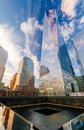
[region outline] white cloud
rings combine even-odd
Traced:
[[[43,26],[39,24],[37,20],[34,18],[29,18],[28,20],[22,23],[20,27],[21,31],[25,34],[26,42],[26,46],[29,51],[31,49],[29,48],[31,43],[33,47],[39,47],[39,43],[37,42],[35,38],[36,37],[35,34],[36,36],[36,31],[40,30],[41,32],[43,30]]]
[[[74,27],[74,20],[69,23],[70,24],[65,23],[63,24],[65,25],[61,26],[61,31],[65,41],[69,39],[70,35],[73,33],[75,28]]]
[[[73,49],[75,48],[70,48],[72,49],[68,49],[70,50],[68,51],[71,58],[75,58],[77,55],[75,50]]]
[[[78,34],[73,37],[73,40],[76,47],[79,48],[79,49],[84,47],[84,30],[78,33]]]
[[[49,44],[44,41],[43,41],[42,45],[43,43],[43,50],[45,50],[52,51],[55,47],[55,45],[53,43]]]
[[[72,0],[74,1],[68,0],[62,0],[61,9],[65,14],[73,18],[74,17],[76,16],[76,12],[75,8],[77,4],[79,1],[80,0]]]
[[[22,23],[21,25],[21,29],[24,33],[28,35],[29,34],[30,34],[34,35],[36,30],[43,30],[43,26],[41,26],[35,18],[29,18],[27,21]]]
[[[21,24],[20,28],[25,35],[26,41],[26,49],[24,50],[25,54],[33,60],[34,64],[34,73],[36,78],[38,79],[39,77],[39,62],[36,56],[32,54],[34,53],[32,52],[31,51],[30,45],[31,43],[33,48],[39,47],[39,43],[35,40],[36,35],[36,31],[40,30],[41,32],[43,30],[43,26],[41,26],[35,18],[29,18],[29,19]]]
[[[14,28],[7,25],[2,24],[1,26],[0,24],[0,44],[6,51],[7,49],[8,55],[8,57],[6,67],[5,74],[3,75],[5,75],[3,79],[5,82],[5,78],[7,81],[7,77],[9,80],[9,76],[10,77],[15,73],[17,72],[19,62],[21,58],[21,54],[20,56],[21,50],[18,49],[19,45],[18,45],[21,40],[18,35],[14,32]],[[6,74],[9,73],[9,75]]]
[[[40,47],[40,44],[37,43],[37,41],[35,41],[34,44],[36,47]]]
[[[78,41],[74,41],[74,43],[77,49],[79,50],[84,48],[84,39],[80,38],[82,39],[78,39]],[[81,51],[80,50],[80,52],[81,52]]]
[[[80,24],[84,24],[84,15],[80,20]]]
[[[52,54],[51,56],[48,56],[50,57],[45,59],[47,60],[45,60],[47,64],[51,64],[50,65],[55,64],[55,54],[53,58]],[[54,66],[55,65],[53,65],[53,66]]]

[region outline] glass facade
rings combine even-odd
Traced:
[[[66,44],[63,44],[63,45],[59,47],[59,57],[61,64],[62,69],[74,76],[74,71],[69,57],[67,49]]]
[[[84,30],[82,31],[73,37],[73,39],[72,39],[74,44],[79,57],[81,64],[84,70]]]
[[[22,90],[26,91],[27,89],[27,92],[29,87],[34,87],[34,64],[32,60],[33,59],[27,58],[29,57],[24,57],[21,61],[19,67],[19,69],[17,74],[16,81],[14,86],[14,90],[24,91]]]
[[[56,11],[54,10],[47,10],[45,13],[44,25],[43,36],[42,48],[41,59],[41,66],[45,66],[45,69],[41,69],[41,71],[40,72],[44,74],[42,76],[40,73],[40,91],[43,93],[41,94],[45,93],[47,95],[65,95],[64,81],[60,62],[58,54],[59,52],[59,46],[58,35],[57,20]],[[41,72],[44,71],[46,72]]]
[[[64,41],[61,35],[60,30],[60,28],[57,19],[56,11],[54,10],[47,10],[45,14],[44,24],[43,37],[42,49],[41,58],[41,66],[45,66],[45,69],[42,69],[41,67],[40,73],[41,71],[40,78],[40,90],[42,93],[43,94],[45,93],[47,95],[65,95],[66,92],[66,95],[69,95],[69,92],[78,92],[79,90],[76,79],[75,78],[74,70],[73,69],[69,56],[66,45],[65,46]],[[43,76],[42,74],[43,72]],[[51,90],[51,94],[50,92]]]
[[[76,55],[75,54],[76,62],[75,69],[76,67],[75,72],[76,78],[78,83],[80,92],[84,92],[84,30],[82,31],[73,37],[72,41]]]
[[[23,65],[24,63],[22,71],[24,72],[25,71],[32,72],[33,74],[34,70],[34,65],[33,61],[29,58],[28,57],[24,57],[23,62],[24,62]]]
[[[75,76],[74,70],[72,66],[72,64],[69,57],[68,51],[66,45],[67,44],[64,44],[60,46],[59,49],[59,57],[60,61],[63,74],[65,86],[66,91],[66,95],[69,95],[69,92],[78,92],[79,90],[77,82]]]
[[[6,50],[3,50],[5,49],[0,46],[0,89],[2,89],[1,85],[2,86],[1,84],[4,73],[5,69],[5,65],[8,57],[8,54]]]

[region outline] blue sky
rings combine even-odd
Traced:
[[[73,51],[71,47],[72,45],[70,41],[71,38],[81,31],[84,30],[84,1],[82,0],[72,0],[74,1],[68,0],[18,0],[0,0],[0,44],[3,48],[7,50],[9,56],[6,64],[6,68],[3,80],[6,83],[8,83],[11,78],[12,75],[18,71],[18,65],[22,57],[27,56],[28,56],[33,59],[35,66],[35,71],[34,73],[36,77],[36,79],[39,79],[39,65],[41,50],[42,41],[43,27],[45,11],[47,9],[56,9],[57,14],[60,27],[61,33],[63,36],[64,40],[67,45],[69,52],[73,52],[73,58],[75,52]],[[77,71],[77,62],[73,59],[73,64],[75,64],[75,67]],[[84,46],[82,41],[81,47],[81,49],[83,45],[84,48]],[[84,55],[83,51],[82,49],[82,55],[83,53]],[[81,42],[81,41],[79,42],[80,44]]]

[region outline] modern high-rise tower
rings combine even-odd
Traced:
[[[74,69],[75,71],[75,75],[78,83],[79,89],[80,92],[84,92],[84,30],[80,32],[74,36],[70,42],[71,42],[74,50],[74,58],[72,57],[71,56],[72,60],[71,58],[73,65],[75,61]]]
[[[44,93],[43,92],[47,94],[48,95],[54,95],[52,94],[59,95],[65,95],[65,90],[63,77],[60,61],[58,56],[59,50],[58,32],[57,23],[57,17],[56,12],[57,11],[49,9],[51,10],[46,10],[45,15],[44,23],[43,38],[42,48],[41,59],[41,65],[47,66],[50,71],[50,72],[41,76],[40,77],[40,92]]]
[[[6,50],[4,50],[0,45],[0,83],[1,81],[2,80],[5,69],[5,65],[8,57],[8,54]]]
[[[79,91],[77,83],[74,77],[74,71],[69,57],[66,45],[64,44],[63,37],[62,37],[59,29],[59,25],[58,23],[56,11],[53,9],[49,9],[51,10],[47,10],[45,14],[44,24],[43,37],[42,49],[41,58],[41,65],[45,66],[50,70],[49,73],[42,75],[40,75],[40,92],[43,93],[41,94],[46,93],[46,95],[68,95],[70,91],[71,92]]]
[[[34,64],[32,60],[33,59],[27,58],[29,57],[24,57],[21,61],[19,65],[18,74],[17,72],[16,80],[13,90],[25,91],[28,90],[29,87],[34,87]]]
[[[43,66],[40,66],[40,76],[44,75],[45,74],[49,73],[49,69],[45,66],[41,65]]]
[[[63,76],[65,85],[66,95],[68,95],[70,91],[71,92],[78,92],[79,90],[79,89],[75,76],[74,69],[69,56],[66,44],[64,44],[60,46],[59,49],[59,57],[61,65]]]
[[[84,30],[80,32],[72,38],[72,39],[74,46],[75,49],[79,59],[80,59],[80,61],[83,73],[84,75]]]

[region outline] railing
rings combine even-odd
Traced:
[[[4,130],[34,130],[33,127],[33,123],[24,118],[18,114],[13,111],[9,108],[3,105],[1,105],[0,108],[0,116],[1,120],[0,118],[1,123],[0,121],[1,127],[0,128],[3,129],[4,127]]]
[[[63,130],[83,130],[84,128],[84,113],[80,115],[70,121],[63,125]]]

